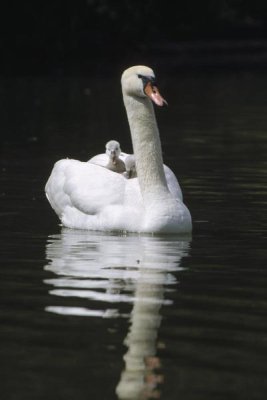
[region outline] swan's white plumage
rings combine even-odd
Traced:
[[[140,231],[140,225],[144,216],[144,207],[139,184],[137,178],[127,179],[121,174],[115,173],[104,168],[102,166],[70,159],[64,159],[57,162],[54,167],[53,172],[46,185],[46,194],[50,203],[62,221],[63,225],[71,228],[99,230],[115,230],[115,221],[118,230],[133,231]],[[164,168],[169,189],[175,198],[182,200],[182,195],[180,187],[174,174],[169,167],[164,166]],[[126,152],[122,156],[127,157]]]
[[[147,67],[137,66],[126,70],[122,77],[122,83],[123,95],[131,131],[138,178],[126,179],[123,175],[105,168],[108,158],[107,154],[101,154],[86,162],[68,159],[61,160],[56,163],[46,185],[46,194],[49,201],[64,226],[72,228],[109,231],[114,230],[142,232],[187,233],[191,231],[191,217],[187,207],[183,204],[181,190],[175,175],[167,166],[163,167],[160,144],[154,112],[150,99],[145,96],[142,83],[139,75],[149,77],[153,76],[153,71]],[[122,152],[119,157],[124,161],[128,155]],[[159,105],[161,100],[157,99]]]

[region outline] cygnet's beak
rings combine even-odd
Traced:
[[[157,105],[159,106],[168,105],[167,101],[162,97],[157,87],[158,86],[153,85],[153,84],[150,80],[146,85],[144,89],[145,94]]]
[[[116,162],[116,152],[115,151],[111,151],[111,156],[112,162],[115,166]]]

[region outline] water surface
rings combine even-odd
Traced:
[[[44,399],[149,399],[153,398],[193,400],[222,399],[266,399],[267,321],[266,218],[267,124],[266,103],[267,75],[252,72],[204,73],[193,72],[159,77],[161,91],[168,101],[170,107],[156,110],[161,134],[164,160],[175,172],[183,190],[185,202],[192,214],[194,228],[192,237],[123,235],[76,231],[61,228],[44,195],[43,189],[54,162],[63,157],[87,159],[103,150],[106,141],[113,138],[119,140],[124,151],[131,152],[131,144],[120,92],[119,79],[79,78],[14,78],[0,81],[1,102],[0,125],[2,135],[1,162],[1,270],[1,366],[2,396],[5,400]]]

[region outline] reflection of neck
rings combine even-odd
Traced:
[[[144,99],[131,97],[124,94],[124,101],[126,109],[131,132],[133,147],[136,163],[137,175],[144,201],[147,196],[157,193],[159,194],[168,192],[166,180],[163,168],[163,163],[160,138],[154,111],[152,103],[149,99],[145,98]]]
[[[156,383],[154,386],[150,383],[146,384],[144,380],[146,374],[152,371],[146,363],[150,357],[154,356],[156,352],[156,343],[157,333],[161,320],[159,312],[162,303],[163,293],[163,279],[165,275],[161,272],[147,270],[140,270],[141,275],[137,285],[135,296],[135,301],[131,316],[131,326],[128,334],[125,340],[128,350],[124,357],[125,363],[125,369],[121,375],[121,379],[117,387],[116,392],[120,399],[128,399],[137,398],[141,393],[149,395],[155,389]]]

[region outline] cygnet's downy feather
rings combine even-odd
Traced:
[[[128,179],[135,178],[137,177],[136,166],[134,155],[131,154],[126,157],[124,161],[125,165],[125,169],[126,169],[125,175],[127,178]]]
[[[124,162],[120,157],[121,151],[120,144],[118,141],[114,140],[110,140],[110,141],[106,143],[105,148],[106,149],[105,154],[100,154],[95,156],[89,160],[89,162],[98,165],[102,166],[110,170],[115,172],[122,173],[125,171],[125,166]]]

